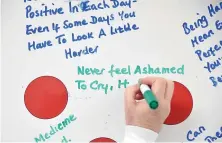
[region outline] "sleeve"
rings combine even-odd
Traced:
[[[157,140],[158,135],[157,133],[151,130],[135,126],[126,126],[125,133],[125,135],[123,143],[148,143],[155,142],[156,138]]]

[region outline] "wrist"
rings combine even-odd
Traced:
[[[136,142],[140,143],[155,142],[156,138],[157,140],[158,134],[159,133],[157,133],[152,130],[145,128],[137,126],[131,125],[127,125],[125,129],[125,134],[124,143],[126,142],[127,143],[132,143],[130,142],[135,143],[133,142],[138,143]]]
[[[128,126],[135,126],[146,129],[151,130],[154,132],[158,134],[160,131],[162,127],[162,124],[155,123],[151,124],[152,123],[147,123],[141,124],[140,122],[138,123],[134,123],[130,124],[129,122]]]

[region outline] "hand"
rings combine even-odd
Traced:
[[[142,93],[140,92],[139,85],[134,85],[127,88],[126,87],[125,94],[125,106],[126,124],[129,125],[137,126],[152,130],[157,133],[159,133],[164,122],[169,115],[170,111],[170,109],[171,101],[174,89],[174,82],[172,81],[161,78],[155,77],[148,77],[140,80],[143,84],[150,85],[152,91],[156,97],[159,103],[159,107],[157,109],[153,110],[152,110],[144,99]]]

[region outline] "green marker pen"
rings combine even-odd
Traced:
[[[149,87],[150,86],[148,86],[144,84],[139,84],[140,88],[141,91],[144,97],[144,98],[149,105],[151,109],[157,109],[158,107],[158,102],[155,96]]]

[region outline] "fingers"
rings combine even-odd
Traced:
[[[135,98],[136,100],[140,100],[144,99],[144,98],[141,92],[138,93],[138,95],[137,93]]]
[[[136,102],[136,96],[140,91],[139,87],[136,83],[136,85],[133,85],[126,88],[125,93],[125,103],[128,104],[135,104]]]
[[[154,94],[157,98],[159,100],[165,99],[164,98],[164,96],[165,94],[167,81],[165,79],[158,77],[147,77],[142,79],[141,78],[141,82],[144,84],[152,86],[151,87],[151,89]]]
[[[166,89],[165,98],[166,100],[171,101],[173,95],[174,89],[174,82],[170,80],[167,80],[167,85]]]
[[[157,98],[158,100],[162,100],[163,101],[165,97],[166,88],[167,84],[167,81],[165,79],[159,78],[155,80],[155,81],[151,86],[152,91]]]
[[[161,78],[158,77],[145,77],[147,78],[143,78],[139,80],[144,84],[149,85],[153,85],[153,83],[157,80]]]

